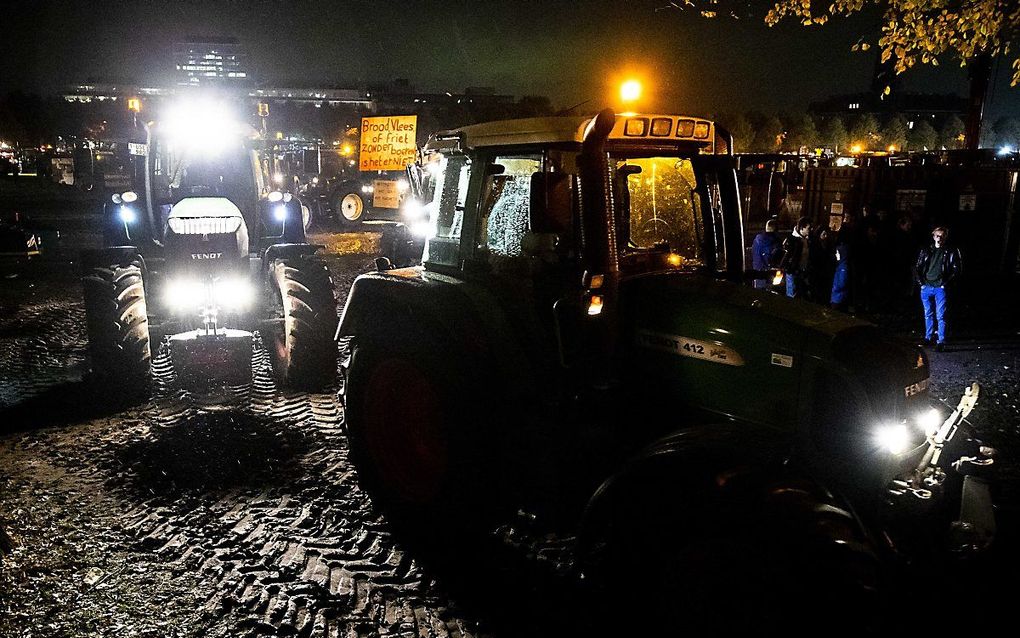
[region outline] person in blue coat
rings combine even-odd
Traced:
[[[834,310],[846,311],[849,305],[851,277],[850,266],[850,242],[844,236],[837,243],[835,251],[836,262],[833,276],[830,299],[830,305]]]
[[[773,217],[766,222],[763,232],[756,234],[752,244],[752,266],[754,270],[763,273],[777,268],[782,255],[782,242],[777,232],[777,218]],[[754,287],[758,289],[770,289],[772,285],[772,277],[769,273],[765,278],[755,278]]]

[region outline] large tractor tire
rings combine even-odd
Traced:
[[[682,618],[693,633],[743,634],[803,633],[829,623],[867,636],[880,617],[881,569],[874,550],[861,532],[853,515],[812,482],[790,478],[764,482],[735,495],[717,487],[725,473],[714,475],[716,482],[698,485],[677,477],[619,501],[609,525],[598,534],[594,561],[590,539],[582,553],[589,583],[596,587],[592,599],[624,610],[636,606],[659,610],[664,618]],[[628,614],[607,621],[625,627],[636,619]]]
[[[146,303],[141,264],[138,260],[130,263],[91,268],[82,279],[92,373],[98,378],[132,388],[144,386],[149,381],[151,356]]]
[[[354,183],[342,185],[336,192],[333,205],[337,219],[343,228],[350,230],[358,228],[363,220],[369,204],[360,190],[360,186]]]
[[[270,324],[269,334],[264,336],[273,366],[277,383],[284,387],[307,391],[318,391],[334,383],[337,371],[337,346],[335,339],[337,320],[337,307],[333,282],[325,265],[310,256],[274,262],[270,276],[273,291],[280,308],[280,316]]]
[[[489,490],[499,470],[491,464],[490,444],[495,419],[468,390],[473,375],[427,344],[402,337],[366,336],[354,339],[345,393],[345,421],[352,458],[358,470],[359,481],[377,504],[387,510],[394,523],[411,525],[419,533],[430,527],[453,535],[448,522],[455,518],[461,533],[485,525],[495,507]]]

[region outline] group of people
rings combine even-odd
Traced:
[[[919,240],[914,236],[912,219],[905,215],[899,218],[893,229],[886,228],[878,218],[868,218],[859,226],[852,218],[843,222],[837,231],[824,226],[816,230],[810,218],[802,217],[788,234],[779,234],[777,218],[767,220],[764,230],[755,237],[752,246],[753,268],[760,276],[754,282],[755,287],[827,305],[837,310],[854,313],[905,313],[910,310],[919,291],[925,319],[925,340],[938,350],[942,350],[946,339],[946,316],[953,285],[962,274],[962,258],[959,250],[948,243],[949,231],[943,226],[934,227],[930,237]]]

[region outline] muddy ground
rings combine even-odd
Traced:
[[[80,289],[68,260],[0,280],[0,523],[10,537],[0,537],[0,636],[98,636],[223,637],[267,635],[322,636],[498,636],[577,635],[599,625],[599,613],[578,603],[579,589],[562,575],[570,539],[536,538],[510,524],[460,554],[437,557],[396,532],[361,489],[347,455],[340,384],[318,395],[281,392],[272,382],[267,356],[258,342],[254,347],[255,379],[245,408],[219,412],[198,411],[172,384],[166,354],[155,356],[156,382],[151,397],[141,401],[118,396],[117,388],[96,386],[85,380],[86,347]],[[934,395],[954,404],[966,384],[978,380],[984,395],[971,419],[983,438],[1002,451],[1000,545],[971,583],[946,582],[948,575],[933,573],[904,595],[904,615],[920,627],[937,625],[947,609],[983,628],[1008,614],[1017,561],[1020,444],[1019,343],[1006,331],[984,340],[977,329],[947,352],[932,354]],[[354,276],[371,266],[372,254],[331,258],[341,302]],[[664,634],[682,630],[683,620],[664,615],[659,619]],[[661,610],[637,609],[622,612],[655,619]]]

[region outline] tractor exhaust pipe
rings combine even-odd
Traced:
[[[591,354],[590,383],[600,389],[609,388],[614,382],[614,363],[617,341],[619,270],[617,235],[613,189],[613,171],[605,150],[606,142],[615,125],[616,115],[611,109],[603,109],[592,119],[585,130],[579,162],[581,189],[582,245],[586,270],[584,281],[590,304],[592,295],[600,298],[601,310],[597,316],[588,318],[595,324],[589,334],[588,350]],[[600,282],[597,288],[593,282]]]

